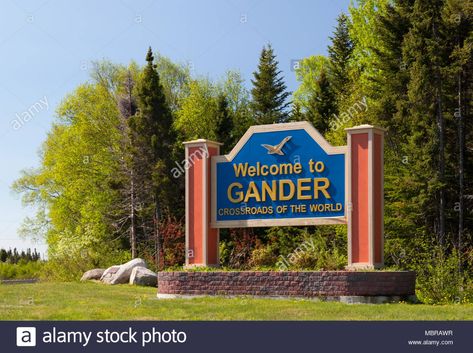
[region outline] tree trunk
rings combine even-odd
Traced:
[[[438,152],[439,156],[438,161],[438,177],[440,183],[444,184],[445,176],[445,124],[442,109],[443,109],[442,98],[443,91],[442,88],[442,79],[439,67],[435,67],[435,71],[437,91],[436,97],[437,113],[436,119],[438,135]],[[438,212],[439,218],[438,241],[442,246],[445,239],[445,189],[443,184],[439,191],[439,208]],[[433,36],[438,42],[439,39],[437,35],[435,21],[432,26]]]
[[[157,201],[155,201],[155,209],[154,216],[155,240],[155,265],[157,270],[161,269],[160,268],[160,257],[162,249],[162,247],[159,229],[160,214],[159,213],[159,206]]]
[[[464,122],[462,107],[462,73],[461,70],[458,74],[458,109],[457,113],[458,123],[459,156],[459,212],[458,235],[458,244],[457,244],[459,255],[459,271],[461,271],[461,262],[462,244],[464,228],[464,168],[465,160],[464,156],[465,150]]]
[[[439,145],[439,166],[438,170],[439,176],[439,180],[443,185],[445,177],[445,155],[444,151],[445,149],[444,145],[445,127],[444,120],[442,112],[442,100],[441,96],[442,92],[440,82],[439,87],[439,91],[437,99],[437,110],[438,108],[437,118]],[[444,186],[442,185],[439,192],[439,241],[442,246],[445,239],[445,193]]]
[[[135,197],[134,178],[134,174],[132,169],[131,171],[130,192],[130,217],[131,221],[130,232],[131,254],[133,259],[137,257],[136,240],[136,227],[135,216],[136,218],[135,209]]]

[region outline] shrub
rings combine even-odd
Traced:
[[[112,265],[124,263],[130,260],[131,258],[129,251],[109,249],[107,254],[101,251],[102,257],[97,259],[99,253],[95,253],[91,250],[83,250],[78,253],[72,251],[68,257],[67,254],[56,255],[50,258],[45,264],[41,274],[42,279],[65,281],[78,280],[85,271],[95,268],[106,268]]]
[[[176,268],[183,265],[185,261],[185,229],[183,221],[180,221],[174,217],[167,215],[161,219],[159,226],[160,245],[159,260],[159,264],[157,263],[156,252],[156,240],[154,236],[142,241],[138,244],[138,256],[144,259],[150,269],[156,272],[163,270],[169,267]]]
[[[232,244],[230,241],[220,240],[219,245],[219,254],[220,266],[224,266],[228,265],[232,248]]]
[[[433,251],[432,255],[427,254],[419,258],[413,267],[417,274],[417,281],[416,286],[418,299],[427,304],[465,303],[473,300],[473,283],[470,277],[467,273],[458,271],[460,262],[458,251],[454,250],[448,254],[445,250],[440,247],[436,247]]]
[[[160,232],[162,236],[163,240],[163,261],[164,259],[163,267],[169,267],[182,266],[185,261],[185,228],[183,222],[179,221],[172,217],[168,217],[165,221],[163,221],[160,227]]]
[[[277,254],[283,256],[287,256],[293,252],[304,240],[304,237],[308,231],[307,228],[297,227],[271,227],[266,230],[266,235],[267,241],[272,247]]]
[[[320,255],[317,251],[304,250],[290,255],[289,260],[291,265],[289,269],[306,270],[311,270],[318,269],[318,264],[320,261]]]
[[[264,246],[260,246],[256,248],[252,251],[251,256],[249,261],[249,265],[253,268],[261,268],[274,267],[277,261],[277,257],[272,247],[268,245]]]
[[[252,228],[238,228],[228,230],[228,239],[221,240],[219,249],[220,253],[220,264],[225,267],[236,269],[244,269],[249,267],[249,262],[251,258],[252,252],[256,245],[256,240],[257,240]]]
[[[45,264],[41,261],[25,261],[21,260],[17,264],[7,263],[0,262],[0,279],[22,279],[39,278],[41,271]]]
[[[285,257],[281,256],[278,264],[280,269],[311,270],[336,270],[343,269],[347,262],[345,252],[342,252],[334,242],[330,242],[329,237],[319,234],[312,235],[306,234],[303,241],[292,253]]]
[[[84,272],[93,268],[106,268],[113,265],[122,264],[131,260],[131,253],[129,249],[125,247],[117,240],[112,242],[71,243],[67,246],[56,247],[49,253],[50,257],[43,269],[42,278],[65,281],[76,280],[80,278]],[[150,269],[156,271],[168,267],[173,267],[180,266],[184,263],[185,257],[185,245],[184,228],[182,223],[174,218],[170,217],[162,218],[159,229],[161,241],[160,266],[156,266],[155,251],[155,243],[154,238],[140,241],[138,245],[138,256],[143,258]]]
[[[265,236],[258,238],[252,229],[236,229],[226,230],[221,233],[221,239],[219,247],[220,265],[231,269],[268,268],[283,270],[293,269],[298,270],[318,270],[322,269],[329,270],[335,270],[342,269],[347,264],[346,249],[346,226],[328,226],[326,227],[273,227],[265,230]]]

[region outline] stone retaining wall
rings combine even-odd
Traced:
[[[407,297],[415,294],[415,272],[389,272],[375,271],[369,272],[349,271],[291,272],[287,271],[283,272],[255,271],[229,272],[218,271],[206,272],[190,272],[158,272],[158,286],[160,295],[222,295],[237,296],[241,295],[260,296],[323,297],[358,296],[396,296]]]

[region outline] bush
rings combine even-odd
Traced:
[[[312,235],[306,234],[302,243],[291,253],[287,257],[280,256],[280,260],[278,262],[278,267],[282,270],[290,269],[299,270],[342,270],[347,263],[345,252],[342,252],[334,242],[330,242],[328,237],[320,234],[316,234]]]
[[[266,235],[267,241],[272,247],[275,252],[279,255],[283,256],[287,256],[290,254],[303,242],[307,232],[310,232],[310,226],[309,229],[301,227],[271,227],[266,230]]]
[[[227,239],[221,239],[219,247],[220,255],[220,266],[236,269],[248,269],[252,253],[257,243],[257,239],[252,228],[237,228],[228,230]]]
[[[156,241],[155,237],[150,237],[145,241],[141,241],[138,245],[138,256],[144,259],[150,269],[156,272],[169,268],[176,268],[183,265],[185,262],[185,226],[183,222],[169,215],[167,215],[160,220],[159,231],[160,240],[159,265],[157,262],[156,255]]]
[[[79,280],[85,271],[95,268],[106,268],[112,265],[121,264],[131,260],[130,252],[126,250],[116,250],[104,247],[103,249],[100,249],[100,252],[96,252],[92,249],[76,251],[72,251],[58,255],[51,256],[49,260],[45,264],[40,278],[63,281]],[[108,250],[105,254],[105,249]]]
[[[78,280],[85,271],[95,268],[108,268],[109,266],[122,264],[131,260],[131,253],[128,247],[122,245],[119,238],[113,241],[104,240],[100,241],[82,242],[63,244],[61,246],[49,247],[49,259],[45,265],[42,278],[64,281]],[[155,238],[150,236],[147,240],[141,239],[138,244],[138,256],[144,259],[151,270],[158,271],[167,267],[175,267],[182,266],[185,260],[185,233],[183,223],[171,217],[166,217],[161,220],[159,229],[161,242],[161,250],[159,256],[160,263],[157,267],[155,255]]]
[[[473,283],[468,273],[459,271],[460,258],[458,253],[455,249],[449,254],[440,247],[435,247],[432,255],[427,254],[419,258],[418,262],[415,263],[414,268],[417,274],[417,295],[420,300],[427,304],[465,303],[471,302],[473,298]]]
[[[28,262],[21,260],[17,264],[7,263],[0,262],[0,280],[11,279],[24,279],[39,278],[41,273],[42,268],[44,267],[44,263],[41,261],[32,261]]]
[[[172,217],[167,217],[162,223],[159,230],[163,240],[163,266],[165,268],[169,267],[182,266],[185,262],[185,226],[183,222],[179,221]]]
[[[220,240],[219,245],[219,254],[220,266],[221,266],[225,267],[229,262],[230,256],[232,249],[232,244],[230,241]]]
[[[346,226],[328,226],[324,227],[274,227],[266,229],[264,236],[258,238],[252,229],[233,229],[222,232],[219,250],[221,266],[233,269],[255,269],[268,268],[284,270],[293,269],[298,270],[302,269],[307,270],[335,270],[342,269],[347,263],[346,251],[347,252]]]
[[[256,248],[252,251],[251,256],[249,261],[249,265],[253,268],[263,268],[274,267],[277,261],[277,257],[274,251],[271,246],[268,245],[264,246],[260,246]]]

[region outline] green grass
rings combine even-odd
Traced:
[[[152,288],[125,285],[109,286],[94,282],[86,283],[71,282],[67,283],[44,282],[35,284],[0,285],[0,320],[473,320],[473,304],[460,304],[433,306],[418,304],[351,305],[331,302],[319,302],[308,300],[257,299],[251,298],[232,298],[212,297],[189,299],[156,299],[156,289]]]

